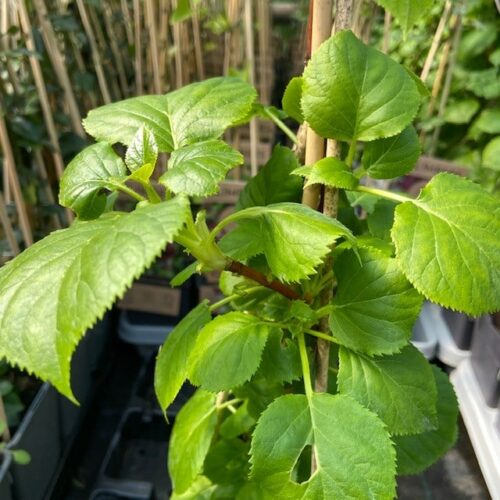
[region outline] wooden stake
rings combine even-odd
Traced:
[[[440,42],[450,14],[452,5],[451,0],[447,0],[444,7],[438,26],[434,34],[432,42],[428,54],[424,63],[420,77],[424,83],[427,79],[439,46]]]
[[[0,221],[2,225],[6,239],[14,256],[18,255],[20,252],[19,246],[9,217],[6,208],[6,204],[2,193],[0,191]],[[0,419],[1,417],[1,410],[0,412]]]
[[[154,14],[154,8],[152,0],[145,0],[145,11],[146,25],[148,26],[150,46],[150,52],[152,63],[153,74],[154,90],[155,93],[160,94],[162,91],[160,77],[160,69],[158,48],[156,28],[156,22]]]
[[[195,55],[197,74],[199,80],[203,80],[205,77],[205,73],[203,59],[203,55],[200,30],[198,10],[196,5],[194,5],[192,0],[191,1],[192,17],[191,21],[192,21],[193,36]]]
[[[168,39],[169,31],[169,23],[168,0],[160,0],[159,7],[159,60],[160,81],[162,84],[164,90],[169,90],[171,87],[168,77],[170,73],[168,70],[168,58],[169,37]]]
[[[0,394],[0,421],[6,422],[5,423],[5,429],[2,436],[3,441],[6,443],[9,441],[11,437],[9,428],[6,414],[2,396]]]
[[[392,18],[390,13],[387,9],[385,12],[384,19],[384,29],[383,42],[382,51],[386,54],[387,54],[389,49],[390,43],[390,33],[392,21]]]
[[[105,104],[111,103],[111,99],[106,79],[104,73],[96,40],[83,0],[76,0],[77,5],[85,32],[89,42],[92,57],[97,77],[100,90]]]
[[[48,14],[43,0],[32,0],[37,12],[42,34],[46,48],[54,70],[57,76],[59,83],[63,89],[65,96],[73,129],[76,134],[83,138],[87,137],[81,122],[81,115],[74,95],[73,88],[68,75],[63,56],[59,50],[55,33],[51,24],[48,20]]]
[[[183,86],[183,73],[182,60],[181,37],[181,31],[179,22],[175,22],[173,25],[173,37],[175,52],[174,51],[175,67],[175,85],[177,89]],[[172,4],[173,8],[177,7],[177,0],[172,0]]]
[[[22,234],[26,247],[27,247],[33,244],[33,238],[32,231],[24,200],[21,189],[19,180],[15,166],[15,161],[4,117],[0,109],[0,144],[3,150],[4,162],[4,167],[8,172],[8,181],[10,184],[17,211]]]
[[[134,36],[135,58],[135,70],[136,92],[137,95],[143,95],[143,79],[142,56],[141,15],[141,0],[133,0],[134,16]]]
[[[127,0],[120,0],[120,4],[124,22],[126,35],[127,39],[127,42],[130,47],[134,45],[134,36],[132,28],[132,20],[130,14],[130,12],[128,7]]]

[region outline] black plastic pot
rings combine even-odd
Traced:
[[[487,315],[479,318],[475,323],[471,351],[471,358],[472,366],[482,391],[485,402],[489,406],[495,408],[500,400],[500,332],[493,323],[491,316]]]
[[[148,500],[154,492],[155,500],[168,500],[171,490],[171,485],[167,471],[167,462],[168,442],[172,425],[168,426],[160,410],[144,411],[144,408],[129,408],[124,414],[120,425],[108,449],[98,483],[91,497],[94,500],[101,498],[129,498],[137,500]]]
[[[79,430],[91,403],[96,381],[95,375],[103,362],[103,358],[110,335],[111,321],[109,315],[106,316],[87,332],[78,346],[72,360],[71,371],[71,385],[79,406],[75,405],[63,396],[59,396],[59,405],[62,443],[65,450],[73,443],[75,437]]]
[[[463,350],[470,350],[473,335],[474,325],[474,319],[464,314],[448,309],[443,308],[442,311],[443,317],[454,340],[457,347]]]
[[[12,500],[12,479],[10,473],[10,468],[12,460],[11,455],[8,454],[4,455],[0,455],[0,500]]]
[[[13,480],[13,492],[16,500],[41,500],[45,498],[56,478],[62,453],[60,434],[60,423],[58,407],[59,401],[59,394],[46,382],[40,389],[25,415],[24,418],[8,446],[11,449],[21,449],[27,451],[32,459],[28,465],[11,464],[11,469]]]

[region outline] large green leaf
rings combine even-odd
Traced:
[[[211,320],[210,310],[206,301],[200,304],[189,312],[176,326],[169,334],[165,342],[160,350],[156,361],[155,370],[154,382],[156,394],[161,407],[164,411],[172,403],[181,387],[188,375],[188,369],[187,360],[196,341],[199,330]]]
[[[236,206],[236,210],[257,206],[263,206],[281,202],[300,202],[302,194],[302,181],[296,177],[289,174],[300,165],[296,156],[289,148],[277,145],[267,163],[259,170],[258,174],[249,180],[242,191]]]
[[[255,89],[240,79],[228,77],[219,77],[191,84],[166,95],[160,96],[153,95],[136,97],[103,106],[91,111],[83,122],[87,132],[96,139],[113,143],[120,142],[129,146],[140,127],[145,126],[153,133],[160,152],[169,152],[194,142],[217,138],[229,127],[247,117],[256,96]]]
[[[333,302],[334,308],[330,315],[329,324],[336,341],[351,349],[371,355],[378,354],[390,354],[398,351],[407,344],[411,336],[413,326],[419,314],[423,299],[413,288],[398,268],[395,259],[382,257],[376,254],[371,254],[365,250],[359,250],[360,261],[353,252],[343,252],[334,263],[338,286]]]
[[[369,141],[394,135],[400,132],[410,123],[417,113],[421,98],[415,82],[405,69],[387,56],[372,48],[366,46],[349,31],[342,31],[322,44],[312,57],[304,72],[302,107],[305,119],[319,135],[344,141],[359,140]]]
[[[253,207],[237,212],[226,219],[227,222],[238,221],[238,227],[226,235],[221,241],[221,249],[234,258],[246,259],[260,253],[264,254],[274,275],[283,281],[298,281],[313,273],[315,268],[330,251],[330,247],[339,237],[344,237],[353,241],[352,235],[347,228],[335,219],[329,218],[310,208],[303,205],[291,203],[279,203],[262,207]]]
[[[345,348],[340,347],[340,366],[338,376],[338,387],[340,393],[349,395],[374,412],[386,423],[388,430],[392,435],[413,434],[432,430],[437,423],[436,410],[437,390],[430,365],[419,351],[411,345],[407,345],[400,353],[381,357],[372,357],[351,351]]]
[[[362,166],[367,172],[370,177],[378,179],[389,179],[404,175],[408,173],[412,170],[420,155],[420,143],[416,132],[413,126],[409,126],[396,136],[371,142],[365,145],[365,147],[362,158]]]
[[[395,454],[389,437],[382,423],[375,415],[347,396],[314,393],[309,402],[305,395],[289,395],[278,398],[266,409],[259,420],[252,439],[251,456],[252,467],[251,480],[260,483],[268,498],[311,499],[336,499],[393,498],[395,494]],[[306,482],[298,483],[291,479],[292,471],[303,450],[309,445],[315,446],[317,470]]]
[[[225,390],[242,385],[257,371],[268,336],[270,328],[257,317],[238,312],[231,312],[215,318],[200,331],[189,359],[189,378],[194,384],[211,391]]]
[[[482,154],[482,165],[493,170],[500,171],[500,137],[496,137],[489,142],[485,147]]]
[[[438,424],[437,429],[416,435],[398,436],[393,438],[396,448],[398,474],[414,474],[422,472],[440,458],[452,447],[456,440],[458,432],[457,424],[458,410],[457,398],[446,374],[436,367],[432,366],[437,388],[437,408]]]
[[[154,134],[147,128],[143,126],[138,130],[126,152],[125,162],[130,171],[136,171],[148,163],[154,167],[156,163],[158,155],[158,147],[155,140]]]
[[[418,291],[433,302],[476,316],[500,309],[500,202],[471,181],[448,173],[441,173],[434,177],[422,191],[416,200],[403,203],[396,208],[392,237],[396,247],[396,257],[403,272]]]
[[[480,104],[478,100],[473,98],[463,99],[448,103],[444,115],[445,122],[456,124],[468,124],[479,109],[480,108]]]
[[[129,214],[111,212],[89,222],[78,221],[69,228],[55,232],[37,243],[0,269],[0,357],[5,356],[8,361],[54,384],[59,391],[74,400],[70,386],[70,362],[72,353],[86,330],[94,324],[144,269],[148,267],[181,228],[187,218],[189,207],[186,199],[178,197],[163,203],[142,207]]]
[[[99,141],[105,141],[113,144],[119,142],[126,145],[131,145],[138,130],[142,127],[146,127],[153,133],[160,152],[173,151],[173,142],[170,119],[168,112],[167,95],[148,95],[128,99],[99,107],[91,111],[82,122],[87,133]]]
[[[170,439],[168,458],[168,467],[175,494],[180,494],[186,491],[192,484],[202,469],[205,458],[209,450],[217,422],[217,415],[215,403],[216,395],[199,389],[182,408],[176,418]]]
[[[121,158],[117,155],[109,144],[101,142],[87,147],[78,154],[68,165],[61,180],[59,200],[62,205],[72,209],[76,212],[80,219],[84,220],[96,218],[103,213],[106,205],[106,195],[100,192],[104,189],[117,190],[116,184],[124,180],[127,174],[126,168]]]
[[[221,140],[213,139],[188,145],[174,151],[171,156],[168,163],[168,170],[160,178],[160,182],[166,185],[173,193],[182,193],[192,196],[208,196],[217,193],[219,189],[219,183],[223,181],[228,171],[232,168],[243,163],[243,156]]]
[[[417,21],[425,17],[432,7],[434,3],[433,0],[376,0],[379,5],[380,5],[390,12],[394,18],[398,21],[404,33],[407,33]]]
[[[306,187],[312,184],[323,184],[327,186],[345,189],[354,189],[358,184],[358,179],[352,174],[351,170],[345,162],[333,157],[327,157],[322,159],[310,166],[300,167],[294,170],[293,174],[307,177]]]
[[[242,80],[232,77],[218,77],[191,84],[167,95],[169,114],[171,121],[175,149],[196,142],[220,137],[227,128],[240,122],[248,116],[257,95],[254,88]]]
[[[304,119],[301,107],[301,102],[303,81],[303,77],[295,77],[290,80],[283,95],[282,102],[283,110],[291,117],[299,123],[303,123]]]

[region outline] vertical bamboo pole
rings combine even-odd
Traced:
[[[80,113],[66,68],[63,57],[59,49],[55,33],[52,26],[48,20],[48,15],[44,0],[33,0],[34,5],[37,13],[45,45],[54,70],[65,95],[73,130],[80,136],[84,138],[86,137],[81,121],[81,117]]]
[[[392,17],[389,11],[387,10],[385,11],[384,20],[384,29],[383,40],[382,51],[386,54],[388,53],[390,44],[390,33],[392,21]]]
[[[175,49],[174,55],[175,65],[175,84],[176,88],[182,87],[183,83],[183,70],[182,63],[181,40],[181,29],[179,21],[178,22],[173,23],[173,38]],[[175,8],[177,5],[177,0],[172,0],[172,6]]]
[[[49,179],[43,158],[41,151],[37,147],[33,151],[35,165],[41,180],[43,184],[43,190],[47,199],[48,203],[55,205],[56,201],[50,185]],[[57,215],[53,215],[51,218],[54,229],[59,229],[61,225],[60,221]]]
[[[23,238],[26,246],[29,246],[33,244],[33,237],[30,223],[16,170],[14,157],[4,117],[0,109],[0,144],[2,148],[4,157],[4,167],[8,172],[8,178],[11,188],[17,211]]]
[[[14,255],[18,255],[20,252],[19,246],[9,217],[6,208],[5,199],[0,191],[0,221],[11,250]],[[0,419],[2,418],[1,411],[0,407]]]
[[[142,29],[141,20],[141,0],[134,0],[133,4],[134,12],[134,35],[135,57],[135,70],[136,92],[137,95],[141,95],[143,92],[143,78],[142,55],[142,36],[141,27]]]
[[[444,7],[438,26],[434,34],[433,39],[420,76],[421,80],[425,82],[427,79],[433,62],[435,57],[444,32],[451,10],[452,5],[451,0],[447,0]]]
[[[132,21],[128,5],[127,0],[120,0],[120,5],[122,13],[125,26],[126,38],[127,36],[127,42],[129,46],[133,46],[134,42],[134,36],[132,28]]]
[[[6,422],[5,423],[5,429],[2,435],[2,438],[4,442],[9,442],[11,437],[9,428],[6,414],[3,399],[1,395],[0,396],[0,421]]]
[[[100,90],[105,104],[111,103],[111,98],[103,69],[98,47],[97,44],[86,8],[83,0],[76,0],[77,5],[85,32],[89,42],[92,57],[97,77]]]
[[[249,78],[251,85],[255,86],[255,60],[254,56],[255,52],[254,45],[252,14],[252,4],[251,0],[245,0],[244,8],[245,7],[244,15],[245,23],[245,43],[246,61],[249,72]],[[254,176],[257,174],[258,162],[257,156],[258,138],[258,131],[256,118],[252,118],[250,122],[250,157],[251,175]]]
[[[170,85],[168,79],[169,72],[168,69],[168,55],[169,37],[168,39],[169,31],[169,23],[168,0],[160,0],[159,7],[159,65],[160,81],[164,90],[170,90]]]
[[[259,29],[258,33],[259,59],[260,79],[259,83],[260,99],[264,104],[270,104],[271,99],[270,90],[271,84],[269,76],[270,74],[270,51],[271,47],[269,33],[270,33],[269,10],[269,0],[258,0],[257,4],[258,18],[258,25]]]
[[[150,52],[152,64],[154,89],[155,93],[160,94],[162,91],[160,77],[160,71],[159,56],[157,38],[156,22],[154,14],[154,6],[152,0],[145,0],[145,13],[146,23],[148,27],[150,46]]]
[[[203,80],[205,77],[205,73],[203,59],[203,55],[200,30],[198,9],[196,5],[191,0],[192,16],[193,39],[194,43],[195,59],[196,63],[197,75],[199,80]]]

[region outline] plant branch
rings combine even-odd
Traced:
[[[265,287],[273,290],[291,300],[305,300],[308,302],[310,299],[303,297],[296,291],[292,288],[277,280],[268,280],[266,276],[260,272],[242,263],[235,261],[231,261],[226,270],[248,278],[260,284]]]
[[[407,196],[398,194],[393,192],[371,187],[365,186],[359,186],[352,190],[354,191],[363,192],[371,194],[387,199],[399,202],[415,201],[413,199]]]
[[[315,337],[329,342],[332,343],[338,344],[338,342],[331,336],[325,333],[310,329],[306,329],[304,332],[310,335]]]
[[[305,341],[303,332],[297,336],[300,356],[303,375],[303,379],[304,383],[305,393],[308,399],[311,400],[314,391],[313,390],[309,363]]]
[[[298,145],[299,143],[297,135],[278,117],[273,113],[266,107],[264,107],[264,114],[270,118],[287,136],[295,145]]]
[[[262,286],[256,286],[244,291],[242,291],[239,293],[235,293],[224,298],[219,301],[212,304],[209,307],[210,313],[217,309],[229,303],[234,300],[239,298],[248,296],[257,291],[262,290]]]

